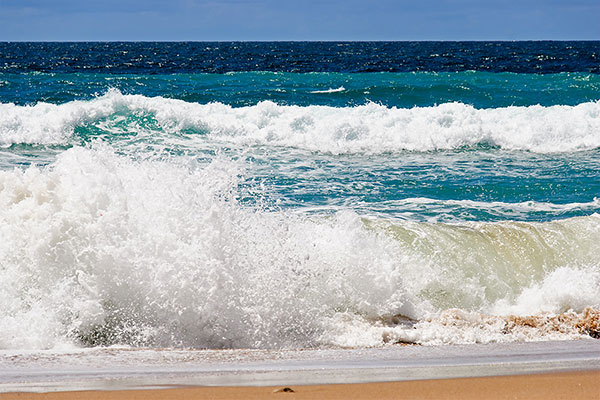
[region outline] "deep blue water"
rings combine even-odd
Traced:
[[[532,41],[528,42],[190,42],[170,43],[166,42],[62,43],[0,43],[0,70],[9,72],[50,72],[61,73],[84,72],[126,74],[217,73],[248,71],[307,72],[339,72],[346,73],[369,72],[407,72],[420,71],[443,72],[472,71],[538,73],[583,72],[600,73],[600,41]]]

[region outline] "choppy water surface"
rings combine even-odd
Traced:
[[[104,346],[113,345],[213,348],[283,348],[379,345],[395,341],[427,344],[562,339],[597,335],[600,288],[600,107],[597,42],[525,43],[331,43],[219,44],[209,50],[196,44],[0,44],[0,347],[7,349],[45,349],[60,346]]]

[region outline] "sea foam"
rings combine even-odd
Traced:
[[[158,97],[151,98],[138,95],[124,95],[114,89],[106,94],[88,101],[75,101],[59,105],[41,103],[31,106],[0,105],[0,145],[7,146],[17,143],[58,144],[69,143],[77,133],[77,127],[94,127],[98,134],[118,134],[124,130],[130,134],[144,134],[149,132],[179,143],[184,138],[190,142],[213,141],[244,146],[253,145],[283,146],[336,154],[345,153],[384,153],[389,152],[446,150],[479,145],[498,146],[505,149],[547,153],[595,149],[600,147],[600,102],[583,103],[575,106],[540,106],[479,109],[460,103],[448,103],[432,107],[392,108],[372,103],[353,107],[340,108],[324,106],[286,106],[264,101],[252,106],[236,108],[220,103],[200,104]]]
[[[244,194],[238,183],[245,164],[219,155],[206,165],[187,158],[133,160],[117,153],[107,144],[67,149],[49,166],[0,172],[0,348],[38,349],[71,346],[125,345],[212,348],[289,348],[331,346],[371,346],[400,341],[429,344],[581,337],[585,332],[530,330],[524,335],[517,329],[505,331],[508,315],[524,316],[582,312],[589,307],[600,308],[600,256],[596,250],[600,237],[600,218],[597,214],[544,223],[515,222],[442,224],[367,218],[348,210],[327,217],[302,215],[271,208],[244,205],[237,200]]]

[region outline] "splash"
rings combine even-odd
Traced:
[[[287,348],[337,346],[374,346],[399,340],[426,344],[570,338],[596,334],[594,311],[584,311],[587,307],[600,308],[600,259],[597,251],[600,229],[598,214],[545,223],[522,222],[443,224],[366,219],[351,211],[342,211],[328,217],[304,215],[258,205],[248,206],[238,200],[245,195],[239,183],[246,164],[219,155],[204,165],[188,157],[135,159],[117,154],[111,146],[98,144],[88,148],[74,147],[65,151],[50,166],[0,172],[0,348],[42,349],[63,346],[104,346],[118,344],[137,346],[215,348]],[[564,332],[526,326],[524,317],[532,316],[540,327],[546,315],[589,312],[590,318],[572,317],[577,329]],[[407,318],[392,324],[397,314]]]

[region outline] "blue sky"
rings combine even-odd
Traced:
[[[0,41],[34,40],[38,41],[105,40],[370,40],[539,40],[600,39],[600,0],[437,0],[407,1],[377,0],[369,1],[347,0],[307,0],[303,1],[269,0],[142,0],[0,0]]]

